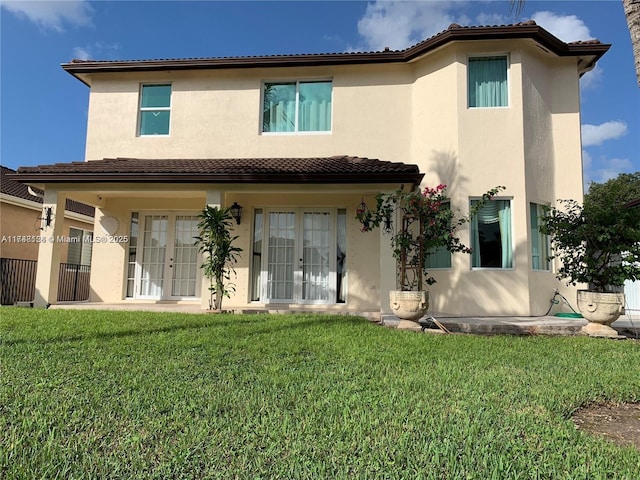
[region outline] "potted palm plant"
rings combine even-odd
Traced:
[[[380,193],[376,195],[376,210],[369,210],[363,202],[356,212],[356,218],[362,225],[362,232],[370,231],[375,228],[382,228],[384,233],[390,234],[393,255],[397,262],[397,283],[399,290],[390,291],[390,306],[395,315],[402,320],[416,322],[426,313],[429,305],[429,296],[423,285],[432,285],[437,282],[429,272],[429,257],[443,248],[450,252],[471,253],[471,249],[464,244],[458,236],[458,229],[464,224],[470,222],[484,204],[505,187],[497,187],[485,193],[480,201],[474,203],[468,215],[460,216],[451,208],[449,199],[446,194],[446,185],[440,184],[434,188],[426,187],[422,190],[405,190],[401,188],[391,193]]]
[[[233,217],[229,208],[221,208],[208,205],[199,213],[200,222],[198,224],[199,234],[195,239],[195,243],[198,247],[200,252],[204,253],[204,258],[201,267],[205,276],[210,282],[209,289],[210,293],[209,310],[214,311],[221,311],[223,296],[229,297],[231,292],[236,291],[231,279],[231,273],[235,274],[234,264],[237,262],[238,254],[243,250],[232,243],[239,237],[231,235],[231,230]]]
[[[582,205],[574,200],[560,200],[558,206],[548,208],[540,227],[541,232],[550,235],[553,253],[550,259],[557,258],[562,263],[557,272],[558,279],[566,279],[569,285],[586,284],[588,288],[577,291],[577,302],[580,312],[589,323],[582,329],[584,333],[593,336],[617,337],[618,333],[610,326],[624,311],[625,300],[622,288],[626,280],[636,280],[640,278],[640,216],[634,208],[625,208],[625,203],[640,194],[640,173],[624,174],[603,184],[592,183]]]

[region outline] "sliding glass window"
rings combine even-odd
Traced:
[[[332,100],[332,81],[302,81],[296,82],[265,83],[263,90],[263,124],[262,129],[263,133],[282,132],[331,132]]]

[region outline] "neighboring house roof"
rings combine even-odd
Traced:
[[[16,173],[16,171],[4,166],[0,166],[1,170],[0,181],[0,192],[5,195],[39,203],[43,203],[42,195],[43,191],[37,188],[30,189],[39,195],[33,196],[29,191],[27,185],[21,183],[9,177]],[[96,214],[94,207],[70,199],[66,199],[66,204],[65,209],[68,211],[92,217]]]
[[[636,207],[640,207],[640,198],[639,198],[637,199],[636,199],[626,203],[626,204],[623,206],[627,208]]]
[[[89,86],[90,79],[85,74],[105,72],[211,69],[339,65],[349,65],[381,63],[408,63],[423,55],[452,42],[461,41],[519,39],[531,39],[544,49],[558,56],[569,56],[584,57],[579,63],[580,75],[590,70],[611,45],[595,40],[565,43],[538,25],[532,20],[516,24],[495,26],[476,26],[464,27],[452,23],[448,29],[412,46],[402,50],[389,50],[370,52],[326,53],[233,57],[187,58],[181,59],[128,60],[108,61],[82,60],[75,59],[68,63],[62,64],[62,68]]]
[[[171,182],[194,183],[210,182],[223,183],[311,183],[319,184],[334,183],[396,183],[419,184],[423,177],[417,165],[391,162],[351,156],[334,156],[332,157],[298,158],[241,158],[219,159],[149,159],[119,158],[26,167],[20,167],[14,176],[15,180],[47,183],[58,182],[127,182],[164,183]]]

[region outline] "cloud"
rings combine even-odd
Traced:
[[[601,82],[603,77],[603,70],[600,65],[596,65],[594,69],[584,74],[580,79],[580,87],[584,90],[588,90],[596,88]]]
[[[589,156],[589,168],[584,167],[584,173],[585,191],[587,190],[591,182],[602,183],[617,177],[620,173],[629,173],[633,171],[633,165],[631,161],[627,159],[622,159],[616,158],[610,159],[602,158],[598,160],[598,166],[594,167],[594,161]],[[584,154],[587,152],[583,152],[583,165],[588,163],[584,161]]]
[[[462,12],[466,2],[453,0],[432,1],[428,2],[392,0],[391,1],[377,0],[368,4],[364,15],[358,22],[357,29],[364,43],[361,49],[370,50],[382,50],[386,47],[393,49],[403,49],[443,31],[452,23],[482,25],[508,24],[512,21],[508,16],[501,13],[480,13],[473,20]],[[583,21],[575,15],[563,15],[548,11],[538,11],[532,15],[532,19],[563,41],[568,42],[592,39],[590,31]]]
[[[93,11],[88,2],[84,0],[64,0],[62,1],[2,1],[0,5],[3,8],[19,17],[23,17],[44,28],[53,30],[60,32],[64,32],[63,24],[69,24],[75,26],[88,26],[92,25],[91,15]]]
[[[455,17],[449,12],[453,4],[461,2],[444,1],[430,2],[382,1],[378,0],[368,4],[364,15],[358,22],[357,28],[365,44],[363,50],[383,50],[386,46],[393,50],[405,48],[445,30],[449,25],[455,21]]]
[[[74,59],[87,60],[99,58],[104,59],[114,59],[120,47],[118,44],[107,44],[100,42],[96,42],[85,46],[78,46],[73,48],[72,54]]]
[[[73,50],[73,58],[76,59],[83,60],[87,60],[92,59],[92,55],[89,51],[88,49],[81,47],[75,47]]]
[[[561,15],[548,11],[541,11],[533,14],[531,18],[539,25],[557,37],[565,42],[569,42],[585,40],[589,40],[593,38],[589,29],[581,19],[574,15]]]
[[[511,20],[506,16],[501,14],[495,13],[480,13],[476,18],[476,24],[481,26],[496,25],[502,25],[511,23]]]
[[[582,138],[582,143],[583,147],[600,145],[605,141],[619,138],[625,135],[628,131],[626,123],[619,121],[610,121],[599,125],[583,124],[581,128]]]

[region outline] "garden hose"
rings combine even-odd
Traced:
[[[542,316],[548,316],[554,305],[560,304],[560,300],[556,300],[556,297],[560,296],[569,307],[572,311],[572,313],[566,312],[560,312],[555,314],[556,317],[573,318],[583,318],[581,314],[577,312],[571,305],[567,299],[556,289],[553,296],[550,301],[550,305],[548,311]]]

